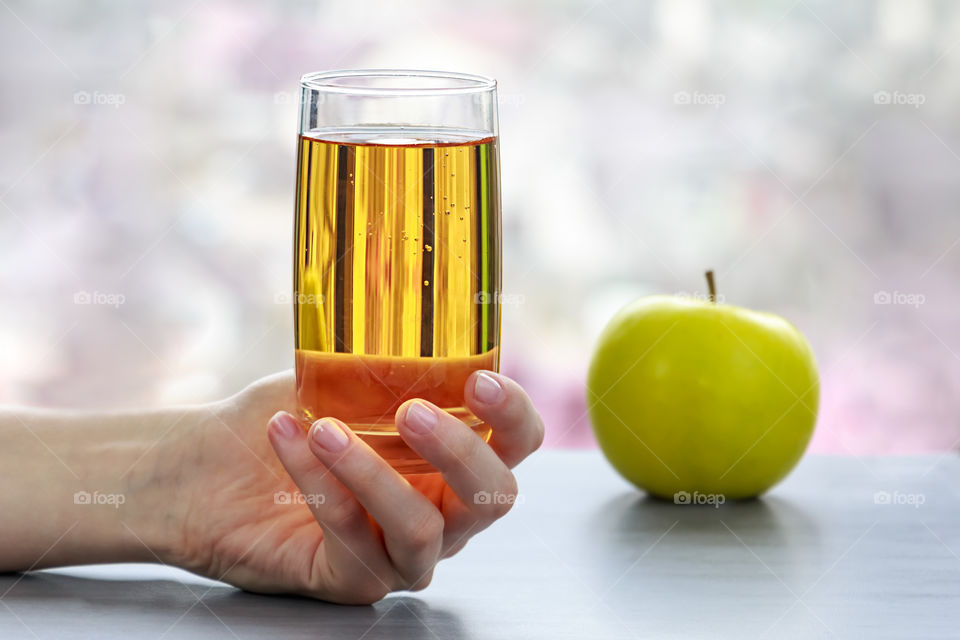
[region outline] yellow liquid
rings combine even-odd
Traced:
[[[498,368],[500,256],[499,172],[496,139],[458,131],[406,130],[399,136],[396,130],[360,129],[334,132],[315,131],[300,137],[295,248],[295,317],[298,402],[305,423],[327,415],[342,419],[402,473],[421,473],[435,470],[405,445],[395,430],[394,413],[402,402],[413,397],[425,398],[456,415],[486,440],[490,429],[463,406],[463,386],[472,370]]]

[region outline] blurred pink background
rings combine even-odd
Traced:
[[[440,68],[488,74],[500,79],[504,222],[504,279],[503,370],[525,384],[547,419],[550,446],[594,446],[585,414],[584,376],[593,341],[612,312],[640,294],[703,292],[702,272],[712,266],[726,301],[783,314],[809,335],[822,373],[821,417],[811,450],[845,453],[904,453],[953,449],[960,443],[960,343],[957,292],[960,268],[960,4],[929,0],[721,2],[694,0],[551,2],[228,2],[205,0],[111,4],[5,0],[0,8],[0,266],[0,402],[67,407],[130,407],[215,400],[268,373],[292,366],[291,245],[298,79],[306,71],[370,67]]]

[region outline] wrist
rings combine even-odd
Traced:
[[[0,570],[20,570],[72,564],[134,561],[176,564],[183,545],[184,524],[189,506],[189,488],[184,486],[190,455],[199,456],[200,446],[190,446],[207,411],[201,407],[137,413],[100,415],[29,410],[0,412],[0,431],[7,446],[0,454],[0,462],[10,490],[0,497],[0,508],[7,522],[0,529]]]
[[[188,457],[198,455],[199,447],[190,445],[205,417],[201,407],[184,407],[135,416],[123,421],[125,433],[106,428],[102,443],[92,445],[88,459],[107,461],[101,468],[87,470],[91,494],[99,486],[103,486],[105,492],[113,492],[115,504],[113,510],[91,505],[90,522],[99,528],[89,533],[114,545],[115,554],[128,561],[157,562],[177,565],[183,544],[184,527],[190,503],[190,473],[183,472],[192,467]],[[110,496],[101,499],[109,504]]]

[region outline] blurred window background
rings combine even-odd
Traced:
[[[726,302],[783,314],[809,336],[822,374],[821,411],[812,451],[846,453],[903,453],[951,449],[960,444],[960,305],[960,3],[945,0],[745,1],[672,0],[327,2],[253,2],[210,0],[123,3],[2,0],[0,4],[0,402],[60,407],[137,407],[213,400],[236,391],[260,376],[292,366],[291,253],[299,75],[311,70],[390,67],[461,70],[494,76],[500,81],[504,224],[503,371],[523,382],[546,418],[550,446],[593,447],[582,386],[592,345],[604,323],[623,303],[650,293],[704,294],[703,270],[713,267]]]

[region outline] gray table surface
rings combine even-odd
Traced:
[[[440,565],[433,584],[422,593],[394,595],[371,607],[343,607],[294,598],[257,596],[165,567],[146,565],[111,565],[0,576],[0,638],[422,638],[883,637],[960,637],[960,459],[953,456],[870,458],[808,456],[786,481],[760,500],[714,506],[685,506],[648,499],[617,476],[597,452],[553,452],[540,453],[518,468],[522,499],[508,517],[473,540],[464,552]]]

